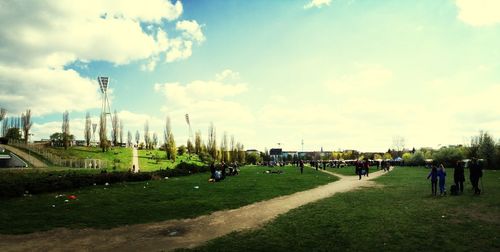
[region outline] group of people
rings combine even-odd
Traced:
[[[440,196],[446,195],[446,171],[443,164],[440,164],[439,167],[432,165],[431,170],[426,179],[431,179],[431,185],[432,195],[437,196],[437,185],[439,184]],[[475,195],[479,195],[481,193],[481,189],[479,187],[479,181],[482,176],[482,167],[477,159],[474,158],[469,161],[468,165],[469,171],[469,176]],[[458,161],[456,165],[454,172],[454,183],[449,190],[452,195],[457,195],[463,193],[464,189],[464,185],[465,179],[464,171],[466,163]]]
[[[369,177],[369,174],[370,164],[368,160],[358,160],[355,164],[355,173],[359,176],[359,180],[361,180],[362,176],[363,175],[367,177]]]
[[[237,162],[230,163],[232,164],[228,166],[223,160],[220,164],[219,168],[218,170],[214,162],[212,162],[210,166],[210,170],[211,174],[209,181],[210,182],[218,182],[223,180],[228,176],[234,176],[239,174],[238,166]]]

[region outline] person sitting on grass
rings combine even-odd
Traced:
[[[437,194],[437,180],[438,174],[436,166],[432,165],[431,171],[427,177],[427,179],[431,178],[431,181],[432,195],[436,196]]]
[[[441,196],[446,195],[445,181],[446,173],[445,169],[443,165],[444,164],[440,164],[440,166],[438,172],[439,184],[440,190],[440,194]]]
[[[209,178],[214,179],[215,177],[215,173],[216,171],[215,164],[213,161],[210,166],[211,177]]]

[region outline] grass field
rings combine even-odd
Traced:
[[[165,151],[159,150],[138,150],[138,154],[140,169],[142,171],[154,171],[156,170],[170,168],[170,169],[175,168],[175,166],[181,162],[194,163],[199,165],[203,165],[198,156],[194,155],[188,156],[187,154],[183,155],[177,157],[175,162],[166,159],[166,155]],[[156,159],[150,158],[156,155],[160,157],[157,163]]]
[[[65,150],[61,147],[55,148],[50,148],[50,151],[59,156],[59,157],[71,159],[71,158],[76,159],[94,158],[108,161],[108,169],[113,167],[113,163],[115,159],[121,160],[117,165],[117,170],[129,170],[132,166],[132,149],[128,148],[117,147],[113,148],[106,152],[102,152],[101,148],[95,147],[89,147],[73,146]]]
[[[484,194],[473,197],[470,184],[467,184],[465,194],[458,196],[434,197],[430,195],[430,182],[426,180],[427,169],[402,167],[376,180],[384,187],[365,189],[341,194],[301,207],[279,217],[261,229],[236,233],[211,241],[206,245],[194,250],[201,251],[223,250],[231,251],[397,251],[500,251],[500,171],[486,171],[484,179]],[[453,169],[448,169],[448,189],[453,176]]]
[[[109,228],[123,225],[193,217],[219,210],[236,208],[259,201],[308,189],[334,181],[335,177],[306,168],[302,176],[295,167],[279,167],[285,174],[263,174],[267,167],[249,166],[242,167],[240,175],[228,178],[221,183],[211,183],[207,182],[209,174],[199,174],[183,177],[144,182],[113,184],[109,186],[97,186],[64,193],[68,195],[73,194],[77,196],[77,200],[65,203],[66,197],[56,197],[57,193],[37,195],[0,201],[1,206],[0,215],[0,233],[11,234],[32,232],[60,227],[79,228],[91,227],[100,228]]]

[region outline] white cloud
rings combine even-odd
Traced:
[[[229,69],[225,69],[220,73],[216,74],[216,79],[217,81],[232,80],[239,80],[240,78],[239,73],[237,72],[233,72],[233,71]]]
[[[225,83],[224,81],[229,75],[238,76],[238,73],[235,73],[229,70],[225,70],[224,72],[216,75],[216,81],[205,81],[199,80],[193,81],[185,85],[181,85],[180,83],[167,83],[161,84],[157,83],[154,87],[155,91],[163,93],[167,99],[167,100],[175,103],[184,105],[189,104],[196,103],[200,101],[209,101],[220,100],[227,97],[231,97],[245,92],[247,89],[247,85],[243,83]]]
[[[379,66],[365,66],[357,72],[353,74],[342,75],[332,79],[332,80],[326,82],[325,86],[331,93],[336,95],[355,94],[371,93],[380,89],[391,80],[393,75],[392,71],[386,68]]]
[[[463,22],[472,26],[485,26],[492,25],[500,23],[500,1],[496,0],[456,0],[456,4],[459,10],[458,17]]]
[[[181,20],[183,21],[178,21],[176,24],[176,29],[182,31],[184,31],[183,34],[186,38],[191,38],[198,42],[202,42],[206,39],[201,29],[201,27],[197,22],[196,20]]]
[[[176,131],[184,140],[187,136],[186,126],[183,118],[186,113],[190,115],[190,120],[194,130],[199,129],[204,133],[210,122],[213,122],[217,128],[218,135],[222,136],[223,131],[228,131],[229,134],[235,134],[241,141],[249,143],[256,134],[253,128],[248,126],[254,122],[254,116],[250,108],[237,100],[237,96],[245,93],[248,89],[246,84],[238,82],[236,83],[230,82],[236,80],[233,78],[240,75],[236,72],[227,69],[216,75],[215,80],[196,80],[186,84],[176,83],[157,83],[154,87],[155,91],[165,96],[166,100],[164,105],[161,110],[172,118],[172,123],[177,122],[174,130],[178,127]]]
[[[310,2],[305,5],[304,4],[304,9],[309,9],[314,7],[319,8],[321,8],[325,6],[329,6],[331,4],[331,0],[310,0]]]
[[[61,0],[44,2],[36,1],[0,1],[0,103],[12,112],[18,112],[30,107],[38,115],[65,110],[83,110],[97,107],[99,103],[95,103],[97,83],[81,76],[77,72],[66,68],[69,64],[77,62],[107,61],[116,65],[128,64],[135,61],[147,60],[140,68],[145,71],[153,71],[162,56],[169,62],[189,58],[192,54],[193,42],[202,42],[204,38],[200,25],[195,21],[180,21],[180,28],[185,34],[170,38],[162,28],[166,22],[178,19],[184,10],[180,0],[173,3],[169,0],[150,0],[143,2],[128,0],[120,0],[102,1],[98,0],[82,1]]]
[[[39,68],[23,68],[0,65],[0,103],[11,113],[18,113],[26,109],[31,108],[35,116],[57,112],[80,110],[84,110],[90,107],[98,107],[100,95],[95,81],[83,78],[74,70],[70,70]]]

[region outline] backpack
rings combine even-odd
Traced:
[[[450,194],[453,195],[458,195],[458,189],[456,185],[451,185],[450,190]]]

